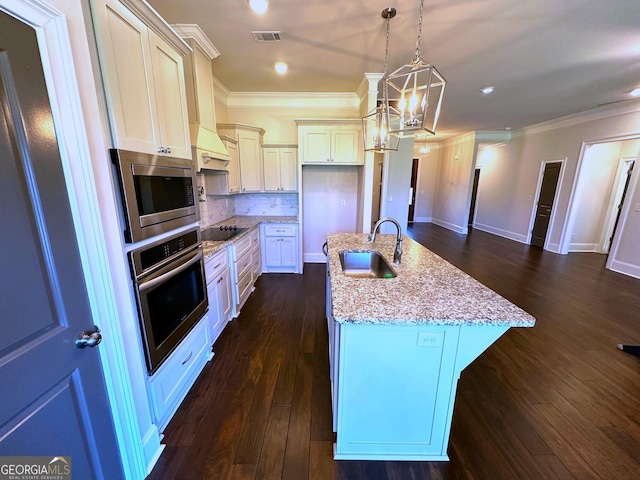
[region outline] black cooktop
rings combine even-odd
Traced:
[[[230,239],[241,233],[249,229],[233,226],[221,226],[219,227],[215,227],[204,229],[201,233],[201,237],[203,241],[225,241]]]

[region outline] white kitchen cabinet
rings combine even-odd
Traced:
[[[308,121],[298,120],[298,135],[301,151],[301,164],[335,164],[360,165],[364,162],[360,121],[356,122],[352,120],[316,121]]]
[[[261,257],[256,254],[255,250],[260,248],[260,237],[257,228],[238,239],[234,239],[230,248],[231,255],[230,256],[231,261],[230,265],[232,282],[233,300],[233,316],[236,317],[240,314],[240,310],[250,295],[254,290],[254,284],[261,272],[256,269],[255,260]]]
[[[208,312],[187,335],[184,339],[158,369],[154,375],[148,377],[148,388],[150,401],[158,430],[162,432],[181,403],[207,362],[211,345],[207,328]]]
[[[221,139],[231,159],[227,165],[227,172],[211,170],[213,171],[206,171],[205,179],[206,195],[228,195],[240,193],[240,176],[237,141],[226,135],[221,135]]]
[[[219,135],[227,135],[238,141],[238,149],[240,177],[240,193],[259,192],[263,190],[262,180],[262,164],[260,148],[265,131],[261,128],[242,124],[222,124],[218,123],[217,127]]]
[[[209,333],[210,344],[214,344],[226,325],[233,317],[231,276],[229,268],[227,248],[225,248],[208,259],[205,263],[205,267],[209,308],[207,326]]]
[[[298,228],[297,224],[262,224],[262,245],[263,271],[271,273],[279,272],[282,273],[299,273],[300,269],[298,258]]]
[[[189,48],[146,4],[134,1],[126,2],[107,0],[105,4],[95,11],[98,43],[114,146],[120,149],[152,154],[159,154],[188,159],[192,157],[189,138],[187,105],[183,66],[183,56],[189,52]],[[130,3],[136,7],[136,15],[125,5]]]
[[[263,165],[263,187],[265,192],[276,192],[297,191],[297,146],[293,145],[263,145],[262,151]]]

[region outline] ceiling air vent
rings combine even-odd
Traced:
[[[281,42],[281,31],[252,31],[252,36],[256,42]]]

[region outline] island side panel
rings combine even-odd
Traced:
[[[334,459],[408,460],[449,460],[446,452],[458,375],[454,374],[460,326],[403,325],[373,325],[344,323],[340,325],[339,342],[339,373],[337,403],[337,440]]]

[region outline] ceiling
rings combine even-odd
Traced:
[[[631,90],[640,86],[640,12],[637,0],[425,0],[421,47],[422,57],[437,67],[448,81],[438,128],[438,137],[476,130],[516,129],[616,102],[627,101]],[[199,25],[222,55],[213,62],[214,74],[230,92],[355,92],[367,72],[383,72],[386,22],[381,16],[382,9],[395,6],[398,14],[390,22],[389,73],[414,58],[420,0],[269,0],[268,12],[260,16],[251,11],[246,0],[147,0],[170,23],[194,23]],[[255,43],[251,30],[280,30],[283,40],[278,43]],[[273,68],[275,61],[288,62],[289,70],[285,76],[278,75]],[[484,96],[479,90],[488,84],[496,87],[494,93]]]

